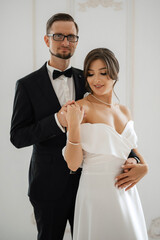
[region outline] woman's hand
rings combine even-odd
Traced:
[[[127,164],[122,166],[124,173],[121,174],[116,177],[116,181],[115,186],[119,188],[125,188],[125,191],[129,190],[131,188],[136,184],[147,174],[148,170],[148,165],[146,164],[136,164],[130,163],[132,164]],[[124,171],[127,170],[126,172]]]
[[[69,128],[71,127],[80,125],[83,119],[84,115],[84,111],[83,107],[80,107],[77,103],[73,103],[75,104],[67,105],[67,110],[68,111],[64,112],[64,116],[65,115],[68,127]]]

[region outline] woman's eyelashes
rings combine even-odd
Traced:
[[[104,76],[107,75],[107,72],[101,72],[103,73],[99,73]]]
[[[91,77],[95,74],[88,73],[87,72],[87,77]]]
[[[107,74],[107,72],[100,72],[99,74],[103,76],[106,76]],[[91,77],[94,76],[94,73],[89,73],[88,72],[87,77]]]

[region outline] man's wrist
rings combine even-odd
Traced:
[[[134,158],[137,162],[137,164],[141,163],[140,159],[138,157],[134,157]]]
[[[66,130],[59,122],[57,115],[57,113],[54,114],[55,120],[58,126],[62,131],[63,132],[64,132],[65,134]]]

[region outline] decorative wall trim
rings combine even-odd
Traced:
[[[118,2],[114,0],[87,0],[86,2],[82,3],[78,2],[79,7],[79,11],[86,11],[87,8],[95,8],[99,6],[100,5],[105,8],[111,7],[115,10],[121,10],[122,8],[122,0],[120,3],[118,0]]]
[[[152,220],[148,233],[148,236],[153,239],[160,239],[160,217],[157,218]]]
[[[75,15],[75,0],[67,0],[66,5],[66,9],[68,14],[69,13],[74,19]]]
[[[33,71],[37,70],[36,69],[36,0],[32,0],[32,44],[33,54],[32,52],[33,60]]]

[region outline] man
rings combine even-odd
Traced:
[[[34,209],[38,232],[38,240],[62,240],[68,219],[71,227],[71,233],[73,230],[73,222],[75,199],[81,170],[79,169],[76,173],[71,174],[62,155],[62,150],[66,143],[66,137],[65,128],[66,124],[63,113],[66,109],[67,104],[71,104],[72,100],[66,104],[70,99],[77,100],[82,98],[85,92],[84,78],[81,70],[74,68],[70,68],[70,59],[74,53],[78,42],[78,27],[73,18],[67,14],[60,13],[52,16],[47,23],[46,34],[44,38],[46,44],[49,49],[50,55],[50,60],[43,65],[40,69],[17,81],[12,120],[11,127],[11,142],[18,148],[33,145],[33,149],[30,166],[29,175],[29,197]]]

